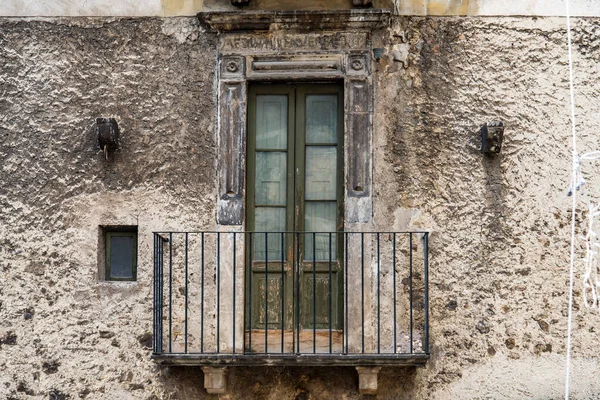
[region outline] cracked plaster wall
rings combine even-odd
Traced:
[[[0,396],[4,398],[171,399],[213,398],[204,391],[199,368],[161,368],[150,362],[152,230],[189,230],[214,228],[216,190],[215,159],[214,37],[200,32],[194,18],[173,19],[91,19],[31,21],[8,18],[0,21],[0,58],[4,60],[0,80],[0,271]],[[425,368],[384,368],[379,377],[379,399],[561,398],[564,382],[570,201],[566,196],[570,170],[568,83],[564,20],[556,18],[416,18],[395,18],[390,29],[378,35],[387,52],[374,73],[375,95],[374,151],[375,227],[383,229],[426,229],[431,231],[431,359]],[[351,368],[235,368],[230,372],[227,398],[292,399],[358,398],[356,372]],[[583,151],[598,148],[598,54],[600,23],[596,18],[575,20],[574,42],[580,147]],[[104,224],[140,225],[138,283],[111,284],[97,282],[98,226]],[[575,299],[573,350],[573,399],[593,399],[600,393],[599,362],[594,353],[600,317],[582,307],[579,293]],[[116,116],[122,129],[121,148],[108,163],[97,150],[90,124],[98,116]],[[499,118],[507,124],[504,148],[499,158],[485,158],[478,152],[478,128],[484,121]]]

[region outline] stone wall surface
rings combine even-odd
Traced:
[[[418,392],[437,398],[561,398],[564,383],[570,230],[570,198],[566,196],[571,171],[571,141],[566,34],[563,19],[396,19],[385,46],[393,52],[377,68],[375,145],[376,225],[382,225],[395,214],[395,229],[424,227],[431,231],[431,297],[433,357],[427,368],[417,371]],[[578,20],[574,28],[574,59],[579,148],[581,152],[597,149],[600,144],[595,128],[600,122],[594,110],[598,97],[598,59],[590,34],[599,28],[597,20]],[[576,285],[573,346],[575,360],[573,370],[575,398],[596,398],[600,389],[593,376],[598,373],[599,361],[592,353],[597,339],[598,315],[582,306],[580,278]],[[484,121],[499,119],[506,124],[504,148],[498,157],[482,157],[477,129]],[[577,277],[581,277],[582,267],[578,262]]]
[[[150,359],[152,313],[152,230],[214,229],[217,184],[215,170],[215,37],[201,32],[194,18],[166,19],[104,19],[0,20],[0,167],[0,269],[0,398],[173,399],[218,398],[205,394],[200,368],[158,367]],[[564,20],[555,18],[406,18],[393,19],[391,28],[375,35],[387,52],[373,73],[375,88],[374,149],[375,228],[385,230],[419,229],[430,230],[431,359],[424,368],[384,368],[379,377],[379,399],[551,399],[563,397],[567,318],[570,200],[566,195],[571,167],[567,54]],[[231,368],[226,399],[359,399],[354,368],[252,368]],[[599,87],[598,55],[600,19],[576,19],[574,39],[579,146],[582,151],[599,148],[597,103]],[[600,317],[582,306],[578,279],[574,307],[572,399],[594,399],[600,392],[600,362],[594,354]],[[98,282],[99,225],[139,225],[138,282],[118,283]],[[97,116],[116,117],[122,130],[121,148],[107,160],[97,149],[92,123]],[[505,145],[499,157],[485,157],[479,151],[478,127],[492,118],[506,123]]]

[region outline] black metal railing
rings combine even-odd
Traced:
[[[183,355],[187,357],[277,355],[392,356],[429,354],[428,232],[219,232],[154,232],[154,303],[153,352],[155,356]]]

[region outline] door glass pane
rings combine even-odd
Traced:
[[[110,236],[110,278],[125,279],[133,279],[133,236]]]
[[[256,122],[256,149],[278,149],[285,150],[287,147],[287,124],[288,100],[286,95],[257,95]]]
[[[337,143],[337,95],[306,95],[306,143],[322,143],[333,144]]]
[[[305,195],[307,200],[336,200],[336,195],[337,175],[336,171],[337,159],[337,147],[333,146],[306,146],[306,178]]]
[[[337,204],[334,202],[305,202],[305,232],[336,232],[336,210]],[[316,259],[317,260],[325,261],[329,260],[329,249],[330,243],[329,239],[330,235],[327,233],[318,233],[314,235],[311,233],[305,234],[305,260],[313,260],[313,247]],[[336,235],[331,233],[331,259],[335,261],[336,247],[335,243]]]
[[[282,237],[281,232],[285,232],[286,216],[286,207],[278,208],[268,207],[255,207],[255,232],[252,239],[254,244],[253,255],[253,260],[264,260],[268,249],[268,261],[282,260]],[[275,232],[273,233],[259,233],[261,232]]]
[[[286,196],[287,152],[256,152],[256,159],[255,188],[255,203],[258,205],[286,205]]]

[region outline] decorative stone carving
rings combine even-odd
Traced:
[[[358,59],[354,59],[353,61],[352,59],[351,65],[352,69],[357,70],[362,70],[364,67],[364,63],[362,60]]]
[[[240,56],[227,56],[222,58],[221,63],[221,79],[242,79],[245,71],[245,65],[244,58]]]
[[[344,120],[345,178],[344,183],[345,199],[344,216],[347,226],[372,222],[373,208],[372,167],[372,119],[371,44],[369,32],[388,23],[389,10],[365,10],[311,11],[248,11],[208,12],[197,14],[201,24],[208,29],[218,32],[219,72],[218,173],[219,181],[217,213],[217,223],[222,226],[243,226],[244,220],[246,161],[246,120],[247,87],[250,82],[284,81],[289,82],[308,80],[331,81],[344,81]]]
[[[342,66],[342,59],[339,55],[325,56],[309,56],[302,55],[298,56],[269,56],[265,57],[257,56],[250,56],[248,61],[249,69],[247,74],[249,79],[261,79],[261,77],[282,79],[309,78],[328,78],[343,77]]]
[[[368,62],[370,61],[364,53],[358,54],[349,54],[347,61],[347,75],[362,75],[364,76],[368,75],[368,66],[369,66]]]
[[[239,68],[239,66],[237,62],[232,60],[233,61],[228,61],[226,67],[227,71],[233,73],[233,72],[237,72]]]

